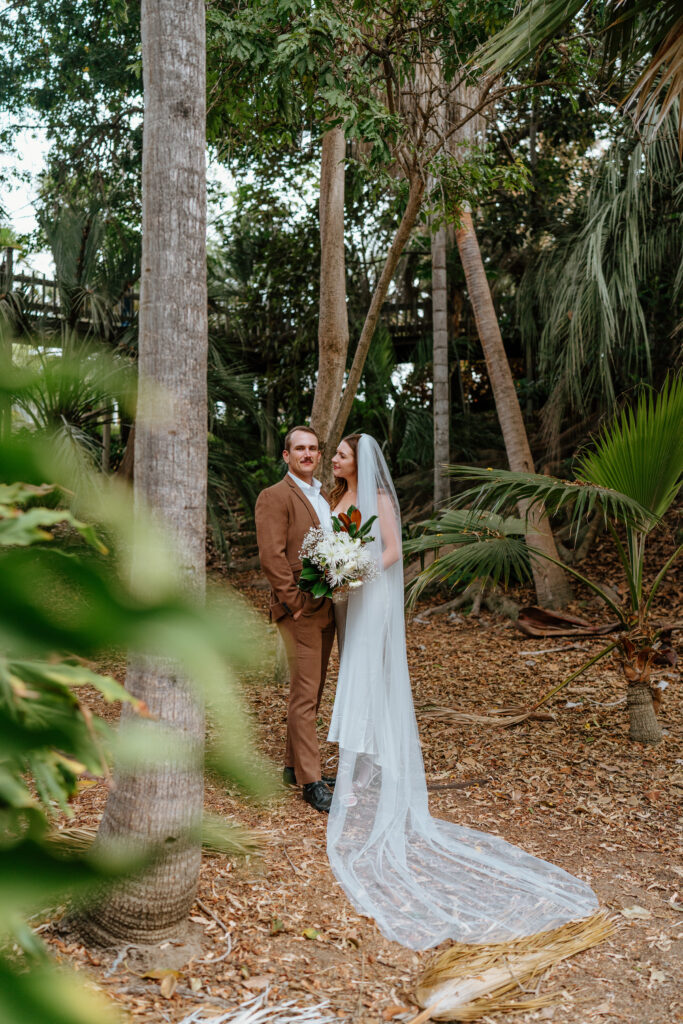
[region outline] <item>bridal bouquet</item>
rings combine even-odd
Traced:
[[[319,527],[312,527],[305,536],[300,553],[302,561],[302,570],[298,584],[299,588],[317,598],[328,596],[337,601],[347,595],[349,590],[357,588],[377,575],[376,559],[363,548],[366,543],[374,539],[368,533],[377,516],[373,516],[362,526],[361,513],[356,507],[350,505],[348,512],[332,517],[333,532],[326,531]]]

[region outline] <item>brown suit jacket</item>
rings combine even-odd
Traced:
[[[304,615],[314,611],[322,605],[326,598],[314,600],[297,588],[297,581],[302,567],[299,552],[305,536],[311,527],[320,525],[316,512],[299,487],[288,474],[280,482],[262,491],[257,498],[255,513],[257,540],[261,565],[271,587],[270,617],[274,622],[305,607]]]

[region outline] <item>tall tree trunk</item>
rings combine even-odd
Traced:
[[[271,382],[274,372],[274,367],[273,363],[269,361],[266,366],[266,381],[265,410],[266,419],[265,428],[265,442],[266,454],[272,458],[276,458],[281,454],[277,451],[279,444],[279,437],[277,429],[277,397],[275,389]]]
[[[135,508],[147,505],[168,530],[174,542],[186,588],[201,596],[205,583],[206,474],[207,452],[207,343],[205,133],[205,20],[203,0],[142,0],[142,49],[145,105],[143,147],[143,237],[139,337],[139,383],[135,451]],[[114,889],[88,916],[82,926],[87,938],[102,942],[155,942],[180,933],[194,899],[202,853],[197,835],[203,807],[204,712],[176,664],[131,655],[125,684],[132,693],[146,701],[155,720],[145,723],[151,737],[161,728],[178,736],[178,745],[169,740],[163,760],[128,771],[117,769],[99,832],[98,843],[121,842],[133,847],[155,842],[162,852],[149,872]],[[136,553],[134,572],[144,573],[144,550]],[[122,730],[134,716],[123,711]]]
[[[8,373],[12,364],[12,338],[10,330],[2,329],[0,333],[0,369],[5,377]],[[9,438],[11,434],[11,398],[9,393],[3,393],[0,397],[0,440]],[[9,245],[5,250],[4,279],[0,284],[6,297],[13,291],[13,248]]]
[[[387,292],[401,255],[407,243],[419,213],[425,189],[425,181],[415,172],[409,182],[409,192],[407,205],[392,242],[371,300],[341,399],[338,403],[335,416],[328,437],[328,450],[334,451],[342,437],[360,381],[361,376],[367,355]]]
[[[534,465],[512,375],[505,351],[470,211],[462,210],[460,217],[460,225],[456,230],[456,239],[475,316],[479,336],[484,354],[511,471],[534,472]],[[532,566],[537,598],[540,604],[549,608],[563,608],[571,598],[571,590],[566,574],[558,567],[544,559],[532,559]],[[529,544],[556,559],[558,554],[548,519],[532,511],[529,517],[530,532],[527,538]],[[525,509],[520,508],[521,515],[525,515]]]
[[[432,270],[433,369],[433,418],[434,440],[434,507],[439,508],[450,496],[450,478],[443,468],[449,461],[450,454],[449,439],[449,428],[450,414],[447,304],[446,241],[446,227],[444,223],[436,232],[432,233],[431,242]]]
[[[349,342],[349,332],[346,298],[345,251],[344,245],[345,139],[342,128],[336,127],[323,134],[322,145],[319,210],[321,249],[318,344],[319,348],[318,371],[310,424],[318,433],[324,445],[327,441],[342,390]]]

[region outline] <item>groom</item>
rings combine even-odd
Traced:
[[[316,730],[316,720],[335,632],[334,610],[330,598],[315,599],[299,590],[296,584],[302,567],[299,553],[304,537],[311,527],[332,528],[329,506],[314,475],[321,458],[319,439],[310,427],[296,426],[286,434],[283,458],[289,470],[283,480],[259,493],[255,509],[256,531],[261,566],[271,586],[270,617],[278,626],[286,648],[290,674],[290,687],[287,721],[287,736],[283,777],[285,783],[303,785],[303,799],[320,812],[329,812],[332,795],[327,783],[333,783],[332,779],[323,779]]]

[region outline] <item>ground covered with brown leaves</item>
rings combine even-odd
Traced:
[[[683,696],[675,680],[666,690],[660,717],[666,736],[656,749],[630,743],[620,665],[605,660],[561,693],[550,706],[554,720],[526,722],[508,730],[419,719],[432,815],[497,834],[589,881],[619,927],[610,940],[557,966],[541,981],[540,992],[556,991],[557,1002],[540,1010],[495,1015],[499,1024],[551,1021],[561,1024],[671,1024],[682,1022],[683,874],[681,807],[683,800]],[[205,857],[193,923],[204,932],[203,954],[176,973],[143,969],[132,950],[88,951],[45,931],[56,952],[84,971],[139,1022],[180,1022],[199,1008],[223,1013],[268,988],[270,1002],[293,999],[301,1008],[327,1001],[327,1013],[344,1022],[409,1021],[419,1012],[414,1001],[415,981],[428,959],[382,938],[373,921],[355,914],[329,869],[325,849],[326,818],[305,805],[298,791],[284,791],[266,807],[245,802],[237,793],[209,781],[206,800],[209,810],[259,830],[266,837],[262,855],[245,859]],[[601,640],[531,640],[504,619],[436,616],[420,621],[419,614],[408,624],[408,652],[416,707],[433,704],[474,712],[531,701],[600,648]],[[244,685],[262,749],[279,769],[284,745],[287,692],[266,672]],[[75,825],[96,825],[106,797],[105,783],[85,785],[75,803]],[[268,597],[257,572],[231,573],[229,579],[256,608],[265,609]],[[336,664],[333,660],[319,724],[324,760],[333,768],[337,749],[323,742],[333,703]],[[571,610],[597,621],[603,614],[586,599]],[[662,600],[680,613],[680,590],[672,582]],[[121,678],[122,662],[105,665]]]

